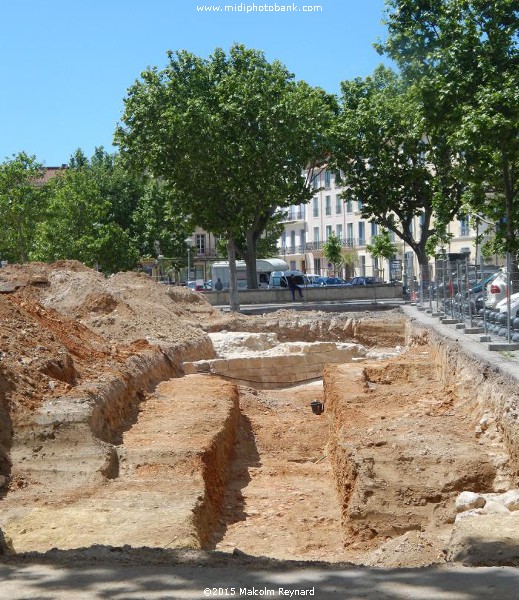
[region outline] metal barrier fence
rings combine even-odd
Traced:
[[[448,255],[435,261],[434,265],[423,266],[420,270],[419,275],[410,285],[410,300],[421,309],[441,318],[444,323],[455,324],[457,328],[464,329],[466,333],[482,333],[481,341],[503,343],[510,345],[519,344],[519,292],[519,286],[513,282],[519,282],[519,271],[513,271],[511,256],[507,256],[504,268],[470,264],[468,256],[460,255]]]

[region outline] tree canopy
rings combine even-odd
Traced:
[[[518,188],[517,175],[519,152],[519,75],[518,34],[519,12],[516,0],[430,0],[418,2],[414,0],[386,0],[388,39],[378,47],[397,62],[403,74],[417,89],[429,128],[441,129],[452,145],[458,146],[458,165],[464,168],[462,176],[469,186],[465,195],[466,211],[486,216],[495,226],[496,235],[503,240],[506,250],[516,253],[519,249],[517,233],[518,204],[517,199]]]
[[[328,237],[327,241],[323,245],[323,253],[327,261],[333,265],[334,269],[334,274],[338,275],[341,267],[343,263],[342,246],[341,240],[335,233],[331,232]]]
[[[46,202],[45,190],[42,186],[44,173],[42,165],[38,163],[35,157],[22,152],[0,164],[0,259],[23,263],[27,261],[33,245],[36,224],[40,221],[45,210]]]
[[[135,208],[139,194],[138,185],[121,171],[114,156],[109,155],[99,147],[90,161],[79,149],[72,157],[66,169],[58,176],[50,180],[46,186],[48,197],[45,216],[36,226],[34,245],[30,258],[37,260],[52,261],[60,259],[75,259],[106,272],[130,269],[137,263],[138,255],[132,241],[129,226],[132,212]]]
[[[125,157],[138,168],[147,170],[167,183],[175,203],[184,214],[189,214],[193,223],[228,240],[229,260],[233,262],[237,239],[243,236],[246,246],[240,249],[248,265],[249,286],[256,285],[255,268],[255,250],[257,242],[277,208],[307,200],[311,197],[309,182],[304,174],[307,167],[322,159],[329,148],[325,134],[333,118],[335,102],[333,97],[294,78],[279,61],[269,63],[262,52],[234,44],[228,54],[219,48],[206,60],[185,51],[168,54],[169,62],[165,69],[149,68],[130,89],[126,98],[124,115],[115,135],[115,139]]]
[[[345,188],[344,199],[357,198],[361,203],[362,216],[392,231],[413,249],[421,266],[428,263],[427,242],[434,236],[441,236],[445,224],[451,221],[461,203],[463,187],[458,178],[453,153],[445,139],[436,131],[429,131],[414,88],[408,85],[395,72],[381,65],[372,76],[343,82],[339,114],[335,130],[332,163],[341,170]],[[414,227],[415,217],[419,217],[420,223],[418,232]]]

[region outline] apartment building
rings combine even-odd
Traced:
[[[298,269],[310,274],[327,275],[334,274],[348,278],[354,275],[377,275],[386,281],[401,280],[406,276],[409,280],[418,275],[418,265],[413,251],[391,232],[390,235],[398,250],[393,260],[373,259],[366,247],[379,232],[377,225],[361,217],[362,203],[355,197],[344,199],[340,195],[345,191],[331,171],[325,169],[316,175],[312,182],[314,194],[309,203],[290,206],[285,212],[284,230],[278,242],[278,257],[286,261],[292,269]],[[216,246],[218,237],[197,227],[191,238],[190,261],[190,279],[211,279],[211,263],[217,260]],[[467,218],[452,221],[447,231],[453,236],[445,251],[455,253],[467,253],[472,263],[480,260],[475,242],[477,232],[472,229]],[[323,253],[323,246],[332,232],[340,238],[350,264],[342,268],[340,273],[333,273],[333,266],[328,263]],[[417,232],[420,225],[418,216],[412,225]]]
[[[285,229],[279,241],[279,257],[287,261],[292,268],[319,275],[336,275],[348,277],[355,275],[377,275],[386,280],[402,280],[405,273],[410,279],[419,272],[414,252],[392,233],[390,235],[397,248],[397,252],[393,260],[377,260],[370,255],[366,247],[379,232],[378,226],[361,216],[362,203],[355,197],[344,199],[340,195],[346,190],[335,179],[334,173],[326,169],[315,176],[312,182],[314,194],[309,203],[290,207],[284,222]],[[467,252],[472,263],[477,260],[475,243],[476,233],[470,226],[468,219],[461,219],[450,223],[449,230],[452,236],[447,252]],[[343,268],[340,273],[333,273],[333,266],[328,263],[323,253],[323,246],[332,232],[340,238],[350,265]],[[418,231],[420,225],[418,216],[412,226]]]
[[[216,246],[219,237],[198,227],[188,239],[190,240],[188,252],[189,252],[189,280],[207,280],[211,278],[211,264],[218,259]]]

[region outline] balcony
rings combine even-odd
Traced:
[[[298,245],[294,246],[286,246],[279,248],[278,249],[278,255],[280,256],[291,255],[304,254],[305,250],[305,245]]]
[[[342,247],[349,248],[353,248],[365,245],[366,241],[364,238],[360,239],[352,238],[342,239],[341,242]],[[322,250],[323,246],[325,242],[321,241],[316,242],[307,242],[305,249],[310,252],[315,251]]]
[[[304,221],[305,219],[305,211],[300,209],[293,209],[295,210],[291,210],[287,211],[285,218],[284,217],[283,222],[293,222]]]
[[[217,255],[216,249],[207,249],[203,250],[199,249],[194,249],[194,252],[192,252],[192,255],[197,259],[201,260],[209,258],[215,258]]]

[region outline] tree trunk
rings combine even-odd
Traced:
[[[236,250],[233,236],[230,236],[227,243],[228,258],[230,274],[229,288],[230,308],[231,312],[239,312],[240,306],[239,295],[237,285],[236,258]]]
[[[517,254],[517,243],[513,207],[514,209],[514,195],[512,170],[504,152],[502,152],[502,168],[503,184],[505,199],[505,215],[506,221],[505,225],[506,229],[506,246],[510,254],[508,267],[510,271],[509,276],[511,283],[510,295],[519,291],[519,274]]]
[[[258,285],[256,263],[256,246],[254,233],[251,229],[246,232],[246,245],[244,259],[246,264],[247,278],[247,289],[258,289]]]

